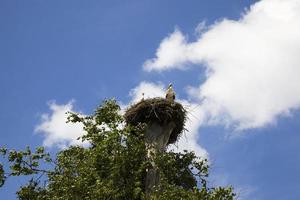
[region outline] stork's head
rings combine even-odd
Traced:
[[[172,87],[172,83],[169,83],[168,88],[171,88]]]

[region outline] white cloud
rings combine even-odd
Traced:
[[[75,112],[73,108],[73,101],[71,101],[66,104],[59,105],[54,102],[49,103],[50,113],[44,114],[41,117],[41,121],[35,128],[35,132],[45,135],[45,138],[42,144],[48,147],[52,147],[56,146],[60,148],[65,148],[71,145],[82,145],[81,141],[77,140],[78,137],[83,135],[84,132],[82,124],[76,123],[66,123],[67,119],[67,111]],[[197,130],[199,126],[199,119],[196,115],[197,111],[195,111],[193,115],[188,114],[188,119],[186,128],[189,130],[179,141],[177,145],[172,145],[170,149],[172,149],[175,151],[183,151],[184,149],[191,150],[195,151],[198,156],[202,156],[204,158],[208,158],[208,154],[202,147],[197,144]],[[165,93],[165,86],[161,83],[156,84],[149,82],[141,82],[138,86],[132,89],[129,94],[131,98],[130,104],[140,101],[143,95],[141,94],[144,93],[144,98],[164,97]],[[194,107],[196,106],[191,104],[186,101],[178,100],[186,106]],[[125,110],[129,105],[122,104],[122,110]],[[122,127],[122,123],[120,127]]]
[[[136,87],[130,90],[129,94],[132,99],[131,98],[131,103],[135,103],[139,101],[143,98],[143,92],[144,94],[144,98],[163,97],[164,97],[165,93],[164,88],[165,86],[161,83],[155,84],[148,82],[143,81]]]
[[[232,179],[230,175],[226,174],[226,172],[222,171],[224,172],[215,172],[210,174],[209,182],[209,186],[213,187],[213,186],[217,185],[221,187],[235,186],[234,187],[234,191],[236,194],[236,199],[241,200],[255,200],[259,199],[256,196],[257,192],[257,188],[256,186],[248,185],[242,185],[238,183],[236,183],[234,184]]]
[[[238,186],[234,188],[237,196],[236,195],[237,199],[242,200],[256,200],[260,199],[256,196],[257,194],[257,188],[254,186],[247,185],[245,186]]]
[[[243,129],[261,127],[270,123],[274,123],[279,115],[286,115],[300,106],[300,55],[300,0],[263,0],[256,3],[238,20],[223,19],[210,27],[200,35],[197,41],[191,43],[178,29],[162,41],[156,53],[156,57],[145,62],[144,69],[148,71],[162,71],[176,68],[183,69],[187,67],[189,63],[200,64],[206,68],[206,81],[197,88],[190,90],[191,95],[198,98],[205,116],[210,122],[236,125],[238,129]],[[203,30],[203,24],[200,29]]]
[[[43,134],[45,138],[42,144],[48,147],[57,146],[60,148],[64,148],[70,145],[82,144],[82,142],[76,139],[84,134],[82,124],[76,123],[66,123],[67,119],[67,115],[66,112],[73,111],[73,100],[64,105],[59,105],[54,102],[49,103],[49,107],[52,113],[48,114],[43,114],[41,117],[41,122],[35,128],[35,132]]]
[[[48,147],[52,147],[56,146],[60,148],[65,148],[71,145],[82,145],[81,141],[76,139],[84,134],[83,125],[79,123],[66,123],[68,114],[67,116],[66,112],[70,111],[75,112],[73,108],[73,101],[71,101],[66,104],[59,105],[54,102],[49,103],[50,114],[43,114],[41,117],[41,121],[35,128],[35,132],[45,135],[45,138],[42,144]],[[169,149],[179,152],[185,150],[195,151],[195,153],[203,158],[208,158],[208,154],[197,142],[198,129],[202,121],[200,108],[196,105],[192,104],[185,100],[177,100],[181,103],[188,109],[193,108],[193,112],[189,112],[187,118],[186,129],[189,131],[182,136],[176,145],[171,145]],[[132,98],[130,102],[132,104],[138,102],[142,97],[144,92],[144,98],[164,97],[165,93],[165,86],[161,83],[141,82],[138,86],[132,89],[129,94]],[[128,105],[121,104],[124,111]],[[123,124],[119,127],[122,128]]]
[[[178,100],[187,110],[187,120],[185,126],[185,127],[188,131],[183,135],[182,135],[177,144],[169,146],[171,147],[169,148],[173,150],[176,152],[183,152],[183,150],[187,150],[195,152],[197,156],[208,159],[209,155],[207,151],[202,147],[200,145],[198,142],[199,133],[199,129],[203,122],[204,118],[202,108],[195,104],[189,102],[185,100]]]
[[[188,61],[188,48],[187,50],[188,44],[186,40],[186,39],[179,30],[176,29],[174,33],[173,33],[162,41],[156,53],[157,58],[148,60],[144,63],[144,68],[146,71],[150,71],[154,70],[161,71],[174,68],[178,68],[182,69],[183,68],[182,64]]]
[[[187,150],[195,152],[197,156],[201,156],[203,158],[208,158],[208,154],[205,149],[204,149],[197,143],[198,135],[198,129],[202,121],[201,112],[201,108],[197,107],[197,105],[189,103],[188,101],[184,100],[177,99],[178,103],[179,102],[189,110],[189,108],[194,108],[192,112],[188,112],[186,126],[188,132],[181,137],[177,144],[170,145],[169,149],[178,152],[183,152],[183,150]],[[130,91],[130,95],[132,98],[132,102],[138,102],[142,97],[142,93],[145,93],[145,98],[160,97],[164,97],[166,86],[161,83],[156,84],[149,82],[141,82],[139,85]]]

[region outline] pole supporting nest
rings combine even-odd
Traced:
[[[145,143],[147,150],[147,159],[152,161],[157,152],[165,151],[167,145],[171,144],[176,142],[182,133],[184,129],[184,125],[186,118],[186,111],[180,103],[176,102],[171,102],[166,99],[160,98],[152,98],[148,99],[144,99],[136,104],[132,105],[125,113],[124,117],[127,124],[133,125],[137,125],[140,123],[144,123],[148,125],[145,132]],[[147,171],[146,180],[146,193],[150,193],[155,186],[159,184],[159,172],[154,162],[151,163],[152,167]]]

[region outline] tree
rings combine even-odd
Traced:
[[[192,152],[175,153],[173,152],[161,152],[154,157],[153,160],[146,159],[146,151],[144,139],[145,124],[138,124],[134,126],[125,124],[123,116],[119,114],[120,108],[115,100],[106,100],[96,110],[91,116],[84,116],[74,113],[69,113],[68,122],[77,123],[82,123],[84,126],[85,135],[78,139],[91,143],[88,147],[72,146],[57,153],[56,158],[51,158],[50,154],[46,153],[44,147],[39,147],[33,151],[28,147],[23,151],[9,150],[1,147],[0,152],[2,156],[8,159],[9,164],[7,173],[4,168],[0,163],[0,185],[2,186],[7,178],[13,176],[32,176],[31,180],[17,191],[18,198],[22,200],[64,200],[131,199],[150,199],[155,200],[184,199],[229,200],[233,199],[235,195],[231,187],[221,187],[209,188],[207,185],[208,169],[207,161],[199,158]],[[152,166],[150,162],[155,162],[160,174],[160,182],[150,194],[145,194],[145,176],[148,169]]]

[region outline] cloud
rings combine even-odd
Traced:
[[[198,135],[200,126],[204,123],[203,122],[204,118],[202,108],[200,107],[196,104],[191,103],[186,100],[180,100],[179,98],[178,102],[182,104],[187,110],[187,120],[185,126],[187,130],[181,137],[177,143],[177,144],[168,147],[176,152],[183,152],[183,150],[187,150],[195,152],[197,156],[199,156],[203,158],[209,158],[209,155],[207,151],[198,143],[199,139],[198,140],[199,134]]]
[[[46,113],[41,116],[41,121],[35,128],[35,132],[45,135],[44,136],[43,146],[52,147],[56,146],[60,148],[65,148],[71,145],[82,145],[81,141],[76,139],[84,134],[83,125],[79,123],[66,123],[67,119],[67,114],[65,113],[69,111],[74,112],[74,101],[71,101],[66,104],[59,105],[54,102],[49,103],[50,113]],[[199,156],[203,158],[208,158],[208,154],[202,147],[197,144],[197,130],[199,126],[199,118],[195,117],[195,111],[193,115],[188,114],[188,119],[186,127],[189,131],[187,134],[180,139],[177,145],[173,145],[169,148],[177,152],[185,150],[183,149],[194,151]],[[143,97],[142,92],[145,98],[164,97],[165,93],[165,86],[161,83],[153,83],[144,81],[140,83],[137,87],[133,88],[129,93],[131,100],[128,104],[121,104],[123,112],[129,105],[138,102]],[[192,105],[186,101],[178,100],[184,105],[188,107],[195,107],[195,105]]]
[[[41,121],[35,128],[35,132],[39,133],[44,135],[43,145],[49,147],[54,147],[65,148],[71,145],[86,145],[87,143],[82,144],[81,140],[77,140],[78,137],[83,135],[84,131],[83,129],[83,125],[79,123],[66,123],[67,119],[67,114],[65,113],[69,111],[74,112],[74,101],[71,101],[66,104],[59,105],[54,102],[49,103],[50,113],[46,113],[41,116]],[[183,150],[188,150],[193,151],[199,156],[203,158],[208,158],[208,154],[197,142],[198,136],[198,129],[202,121],[201,117],[199,117],[202,112],[197,107],[197,105],[189,103],[187,100],[177,100],[184,105],[187,109],[191,108],[195,108],[192,113],[189,111],[187,118],[186,129],[189,131],[184,135],[182,136],[176,145],[172,145],[168,148],[177,152],[183,152]],[[142,97],[144,92],[144,98],[164,97],[165,93],[165,86],[161,83],[153,83],[144,81],[140,83],[137,87],[133,88],[129,93],[131,100],[129,104],[122,104],[121,106],[123,111],[131,104],[138,102]],[[121,129],[123,124],[122,123],[120,127]]]
[[[131,103],[135,103],[139,101],[143,98],[143,92],[144,94],[144,98],[163,97],[165,96],[165,92],[164,90],[165,86],[161,83],[155,84],[148,82],[143,81],[136,87],[130,90],[129,95],[131,98]]]
[[[76,139],[84,133],[82,124],[76,123],[66,123],[67,119],[67,115],[66,112],[73,111],[73,100],[64,105],[59,105],[54,102],[49,103],[49,107],[52,113],[48,114],[43,114],[41,117],[41,122],[35,128],[35,132],[42,134],[45,136],[43,143],[44,146],[51,147],[56,146],[60,148],[64,148],[70,145],[82,144],[82,142]]]
[[[238,129],[244,129],[261,127],[274,122],[279,115],[289,115],[294,109],[298,109],[300,105],[300,55],[300,0],[264,0],[256,3],[237,20],[222,19],[206,29],[201,25],[202,33],[196,41],[189,42],[187,36],[183,35],[181,31],[177,29],[162,41],[156,52],[156,57],[145,62],[143,67],[147,71],[161,71],[175,69],[186,69],[191,64],[198,64],[206,69],[206,81],[195,88],[190,88],[189,93],[192,97],[196,97],[201,104],[201,108],[208,123],[220,123],[228,125],[233,125]]]
[[[54,102],[49,103],[50,113],[46,113],[41,116],[41,121],[35,128],[35,132],[45,135],[44,136],[43,146],[52,147],[56,146],[60,148],[65,148],[71,145],[82,145],[81,141],[76,139],[84,133],[82,124],[78,123],[66,123],[67,119],[67,114],[65,113],[69,111],[74,112],[74,101],[71,101],[66,104],[59,105]],[[208,154],[202,147],[197,144],[197,130],[199,127],[199,118],[195,116],[198,111],[196,109],[193,115],[189,113],[186,127],[189,131],[179,140],[178,144],[170,146],[170,150],[171,149],[178,152],[185,149],[195,151],[196,154],[204,158],[208,158]],[[128,104],[121,104],[123,112],[129,105],[138,102],[143,97],[142,92],[145,98],[164,97],[165,93],[165,86],[161,83],[153,83],[144,81],[140,83],[137,87],[133,88],[129,93],[131,100]],[[177,100],[184,105],[190,107],[195,107],[195,105],[183,100]]]
[[[209,183],[209,187],[213,187],[213,186],[217,185],[221,187],[227,187],[235,185],[234,186],[234,191],[236,195],[236,199],[241,200],[254,200],[258,199],[257,196],[257,187],[252,185],[242,185],[239,183],[233,183],[232,177],[224,172],[220,173],[220,172],[217,173],[215,172],[210,174]]]
[[[185,128],[189,131],[183,135],[177,143],[177,144],[169,146],[169,150],[173,150],[176,152],[183,152],[183,150],[187,150],[195,152],[197,156],[204,158],[208,158],[208,154],[205,149],[200,146],[197,142],[198,136],[198,130],[202,122],[201,112],[202,114],[201,108],[197,108],[197,105],[191,103],[185,100],[177,99],[182,105],[188,109],[194,107],[193,112],[188,112],[186,126]],[[142,93],[145,93],[145,98],[160,97],[165,97],[165,92],[166,86],[161,83],[141,82],[140,84],[130,91],[130,95],[132,99],[131,101],[132,103],[137,102],[142,98]]]
[[[180,68],[180,69],[184,68],[182,64],[188,61],[188,46],[189,48],[187,41],[185,37],[180,31],[176,29],[174,33],[173,33],[162,41],[156,53],[157,58],[148,60],[144,63],[144,68],[146,71],[150,71],[154,70],[161,71],[174,68]]]

